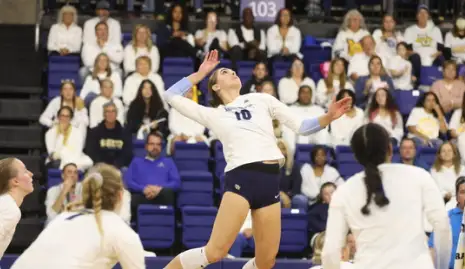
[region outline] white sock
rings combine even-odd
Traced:
[[[242,268],[243,269],[257,269],[255,262],[255,258],[253,258],[249,260]]]
[[[197,269],[206,267],[209,263],[206,255],[205,248],[206,247],[200,247],[202,248],[197,248],[191,249],[181,253],[180,255],[180,259],[181,263],[183,269]]]

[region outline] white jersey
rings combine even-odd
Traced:
[[[209,129],[216,134],[223,145],[224,156],[227,163],[225,170],[226,172],[244,164],[269,160],[283,160],[284,157],[278,147],[272,124],[273,119],[279,120],[281,124],[285,125],[295,132],[298,132],[302,122],[302,119],[293,113],[291,109],[271,95],[260,93],[252,93],[238,96],[233,102],[226,105],[215,108],[205,107],[197,104],[189,99],[179,96],[174,96],[168,103],[182,114],[196,121]]]
[[[358,173],[347,180],[345,184],[338,187],[331,200],[327,225],[325,242],[322,257],[324,269],[339,269],[340,264],[341,250],[345,244],[347,234],[349,230],[354,234],[357,249],[354,262],[354,268],[359,269],[375,268],[380,269],[444,269],[448,268],[451,250],[451,234],[448,217],[441,194],[430,174],[423,169],[413,166],[402,164],[384,164],[377,166],[381,172],[384,190],[390,202],[387,206],[380,208],[372,201],[369,207],[370,215],[366,216],[361,213],[361,208],[365,205],[367,196],[364,180],[364,172]],[[425,215],[430,223],[434,226],[436,252],[438,256],[435,260],[440,266],[435,267],[429,252],[423,225]]]
[[[23,254],[16,261],[10,269],[27,269],[36,268],[59,269],[108,269],[113,268],[118,261],[123,269],[136,269],[145,268],[144,250],[138,235],[123,221],[119,215],[114,212],[106,211],[102,211],[102,215],[103,241],[98,229],[94,214],[84,214],[77,212],[68,212],[58,215],[42,232],[39,236]]]
[[[8,194],[0,195],[0,260],[11,241],[13,237],[16,227],[21,218],[21,212],[18,206],[12,196]]]

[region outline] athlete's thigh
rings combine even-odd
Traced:
[[[274,204],[258,209],[252,211],[253,230],[253,234],[255,243],[255,254],[256,260],[263,259],[267,259],[274,258],[278,251],[280,242],[281,232],[281,206],[279,202]]]

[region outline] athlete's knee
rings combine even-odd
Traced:
[[[206,255],[209,262],[210,263],[215,263],[222,260],[224,258],[228,255],[228,252],[230,248],[230,246],[222,246],[214,244],[215,243],[208,242],[208,243],[205,248],[206,250]]]
[[[269,255],[271,256],[261,257],[255,257],[255,263],[257,268],[262,269],[270,269],[274,267],[276,260],[276,259],[275,255]]]

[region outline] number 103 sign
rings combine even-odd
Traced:
[[[284,8],[285,6],[284,0],[241,0],[241,16],[243,9],[248,7],[252,9],[256,21],[263,22],[274,22],[275,19],[280,9]]]

